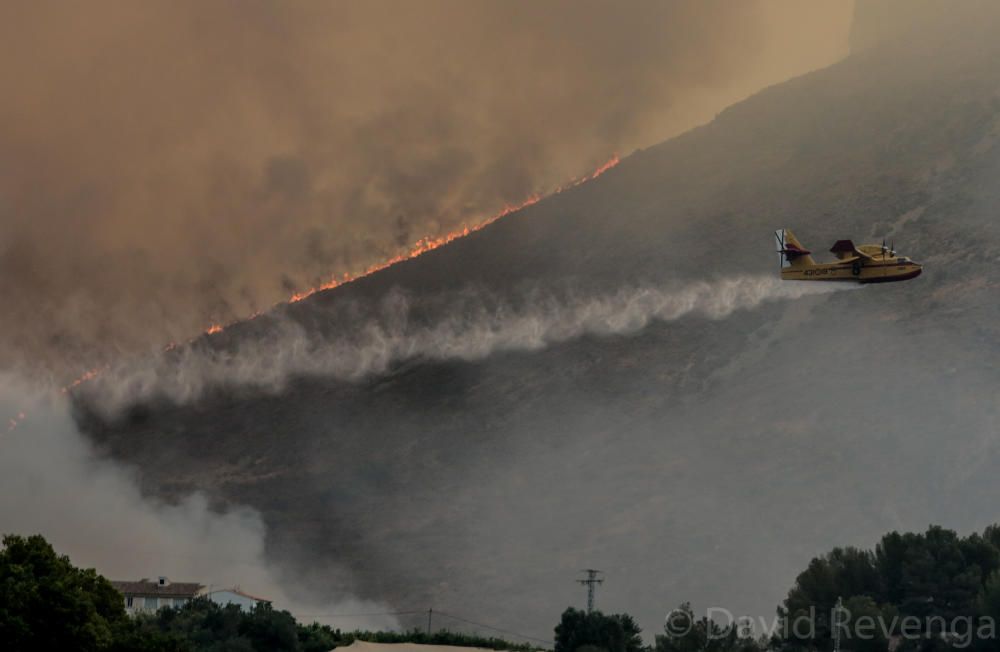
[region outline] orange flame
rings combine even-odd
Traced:
[[[617,155],[613,155],[612,158],[596,169],[586,180],[591,180],[595,179],[620,163],[620,159]],[[582,180],[575,183],[574,185],[579,185],[583,182]]]
[[[341,279],[333,278],[313,288],[293,294],[286,303],[296,303],[316,293],[338,287],[387,268],[396,264],[416,257],[480,230],[507,215],[537,203],[544,197],[535,193],[516,205],[507,205],[498,213],[471,227],[466,225],[459,229],[442,236],[435,237],[427,236],[417,240],[412,249],[369,267],[359,274],[354,275],[345,273]],[[571,181],[555,189],[549,196],[553,196],[591,180],[595,179],[620,163],[618,155],[613,155],[610,159],[588,175]]]
[[[98,376],[103,370],[108,368],[109,365],[103,365],[103,366],[92,369],[86,372],[78,378],[62,388],[60,389],[61,393],[66,394],[72,389]]]
[[[492,223],[512,213],[537,203],[543,199],[542,195],[534,194],[516,205],[507,205],[500,211],[474,226],[464,226],[460,229],[438,237],[426,236],[418,240],[410,250],[369,267],[359,274],[344,273],[339,279],[335,277],[315,287],[291,295],[286,303],[296,303],[319,292],[332,289],[370,275],[396,264],[416,257],[480,230]],[[588,175],[571,180],[552,191],[548,196],[553,196],[597,178],[620,163],[620,158],[616,154]],[[87,372],[60,390],[64,394],[83,383],[92,379],[109,366],[104,365]],[[214,335],[237,323],[257,318],[263,313],[258,310],[247,318],[236,320],[227,324],[212,323],[203,333],[209,335]],[[168,351],[177,347],[177,343],[171,342],[163,350]]]
[[[445,235],[436,237],[426,236],[416,241],[412,249],[376,264],[370,266],[359,274],[354,275],[346,273],[339,279],[335,277],[313,288],[294,294],[288,299],[287,303],[296,303],[318,292],[332,289],[370,275],[399,263],[416,257],[480,230],[495,221],[509,214],[541,201],[541,196],[533,195],[519,204],[505,206],[503,210],[480,223],[472,227],[466,226]],[[560,192],[564,189],[559,188],[554,194]]]

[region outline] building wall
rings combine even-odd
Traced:
[[[124,599],[124,605],[128,614],[134,614],[142,612],[151,613],[161,608],[168,607],[176,608],[182,606],[188,602],[191,598],[174,598],[158,596],[126,595]],[[250,611],[258,604],[258,600],[227,590],[216,590],[203,596],[222,606],[229,604],[234,604],[244,611]]]
[[[176,598],[145,596],[124,596],[124,604],[127,612],[131,614],[142,612],[154,612],[158,609],[164,607],[179,607],[188,602],[190,598]]]

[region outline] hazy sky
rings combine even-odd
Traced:
[[[0,293],[4,298],[0,367],[74,373],[121,350],[140,350],[186,339],[210,323],[247,315],[331,276],[356,271],[410,246],[420,236],[441,234],[594,168],[616,152],[624,154],[711,118],[720,108],[762,87],[834,61],[846,53],[850,2],[568,2],[440,2],[187,2],[5,3],[0,11],[0,205]]]

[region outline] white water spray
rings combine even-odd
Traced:
[[[147,359],[121,364],[82,387],[88,400],[110,413],[127,404],[158,396],[181,404],[198,399],[208,387],[233,384],[278,392],[291,377],[309,375],[355,380],[385,372],[394,365],[414,357],[430,360],[480,360],[496,352],[536,350],[588,334],[603,336],[637,333],[653,321],[673,321],[686,316],[699,316],[713,320],[723,319],[735,311],[753,309],[763,303],[831,292],[847,287],[841,285],[783,282],[773,277],[747,276],[666,287],[636,286],[597,296],[557,295],[536,290],[514,303],[493,300],[470,292],[434,299],[438,319],[414,319],[414,303],[401,292],[390,293],[362,323],[352,325],[351,332],[328,336],[311,333],[290,317],[276,321],[276,329],[265,338],[243,341],[225,351],[206,347],[189,347],[151,362]]]

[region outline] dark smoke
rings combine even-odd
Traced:
[[[248,315],[332,275],[355,271],[409,246],[420,236],[440,234],[594,168],[615,151],[625,153],[689,127],[761,86],[830,62],[843,53],[850,7],[841,3],[743,2],[604,3],[600,2],[493,3],[442,0],[416,3],[143,2],[7,3],[0,7],[0,291],[4,299],[2,366],[71,375],[116,355],[185,340],[210,323]]]

